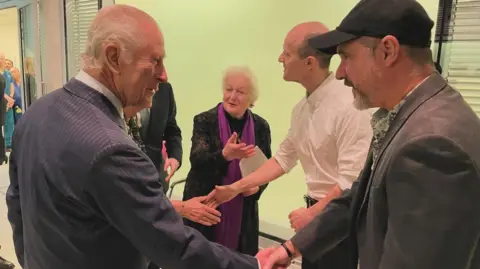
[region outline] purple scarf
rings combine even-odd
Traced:
[[[219,210],[222,213],[221,222],[214,227],[215,233],[215,241],[231,249],[238,250],[239,244],[239,239],[241,231],[242,216],[243,212],[243,195],[240,194],[228,202],[220,205]],[[230,126],[225,114],[223,103],[218,106],[218,117],[220,138],[223,146],[225,146],[232,133]],[[241,140],[244,143],[248,145],[255,145],[255,140],[254,123],[252,113],[248,110],[246,114],[246,120],[243,128]],[[241,171],[239,165],[240,160],[234,159],[229,163],[227,173],[223,180],[223,185],[231,184],[242,178]]]

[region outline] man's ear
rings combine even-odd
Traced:
[[[308,56],[306,60],[308,62],[306,62],[308,67],[311,68],[315,65],[319,64],[318,63],[317,59],[316,58],[312,56]]]
[[[110,44],[105,47],[105,62],[107,67],[112,73],[116,74],[120,74],[120,64],[119,62],[120,50],[117,45]]]
[[[384,62],[384,66],[386,67],[390,67],[398,60],[400,53],[401,48],[399,43],[397,39],[393,36],[390,35],[385,37],[381,40],[380,45],[376,48],[378,49],[383,53],[382,57]]]

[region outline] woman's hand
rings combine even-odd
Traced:
[[[253,145],[246,145],[245,143],[241,143],[237,144],[236,142],[238,136],[236,132],[234,132],[226,144],[222,152],[223,155],[226,160],[229,161],[236,159],[238,159],[247,158],[252,156],[255,155],[255,146]]]
[[[207,199],[206,195],[201,197],[196,197],[189,200],[183,202],[179,213],[184,217],[190,220],[201,224],[207,226],[211,226],[217,224],[221,221],[220,216],[221,218],[221,213],[213,208],[209,207],[203,203]]]

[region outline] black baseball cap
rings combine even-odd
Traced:
[[[382,38],[388,35],[391,35],[397,38],[400,44],[414,47],[425,48],[430,47],[431,43],[431,33],[434,23],[429,17],[424,8],[416,0],[361,0],[347,15],[336,29],[326,33],[313,37],[308,40],[309,45],[313,48],[328,54],[336,54],[337,45],[362,37],[369,37]]]

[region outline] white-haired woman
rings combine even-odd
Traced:
[[[183,199],[187,200],[196,197],[208,195],[216,185],[228,185],[242,178],[239,165],[240,159],[252,156],[255,152],[255,146],[259,147],[267,157],[271,158],[271,137],[269,125],[265,119],[251,112],[250,108],[253,106],[258,97],[255,77],[248,68],[240,67],[231,67],[225,72],[223,80],[223,101],[211,109],[195,116],[194,122],[190,160],[191,166],[185,186]],[[210,240],[246,254],[255,255],[258,250],[258,233],[259,229],[258,200],[267,185],[251,190],[220,206],[221,222],[214,226],[208,227],[185,219],[185,224],[198,230]]]

